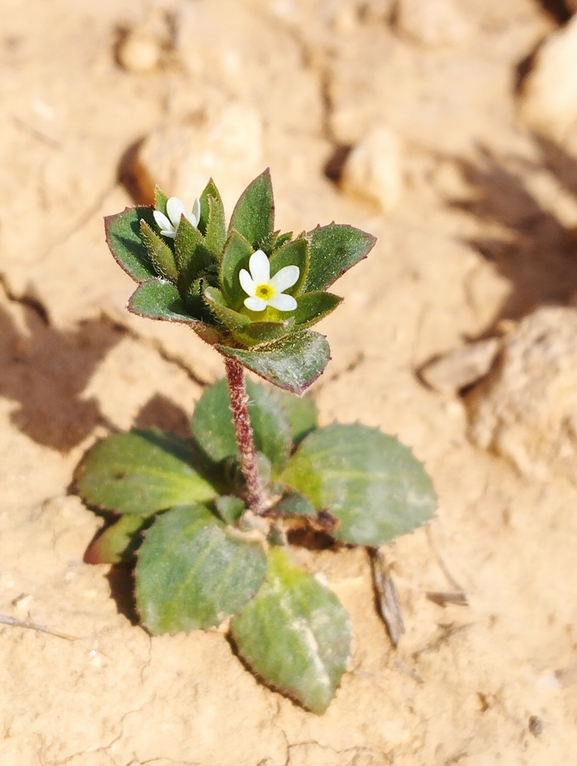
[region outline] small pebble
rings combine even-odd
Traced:
[[[127,34],[127,35],[120,45],[118,52],[118,60],[122,67],[128,71],[135,73],[149,73],[158,68],[162,57],[162,47],[159,41],[149,33],[143,30],[136,28]]]
[[[542,733],[543,729],[543,722],[538,716],[532,715],[529,719],[528,723],[528,727],[531,734],[536,737]]]
[[[397,206],[402,196],[403,180],[402,159],[400,141],[394,132],[385,126],[378,126],[371,129],[352,150],[348,156],[342,173],[341,187],[346,192],[367,198],[379,204],[383,212],[390,212]]]

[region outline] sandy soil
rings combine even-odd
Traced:
[[[417,3],[310,0],[182,0],[117,2],[3,0],[0,36],[0,455],[0,613],[72,635],[76,641],[7,625],[0,626],[0,763],[4,766],[385,766],[570,765],[577,759],[576,486],[562,477],[541,481],[519,474],[507,460],[470,443],[465,399],[425,388],[417,373],[425,363],[474,339],[504,332],[540,304],[567,305],[576,288],[577,199],[557,173],[543,145],[517,119],[518,85],[537,47],[560,23],[533,0],[473,0],[445,8],[439,27],[419,26]],[[84,551],[101,522],[69,490],[73,469],[85,449],[110,430],[152,424],[181,431],[204,385],[223,373],[220,360],[185,328],[159,325],[128,316],[123,307],[133,285],[106,252],[101,218],[145,196],[147,180],[172,178],[178,194],[188,181],[170,174],[169,131],[181,131],[193,177],[213,173],[228,202],[265,166],[272,167],[280,228],[301,230],[333,219],[358,225],[380,237],[373,254],[337,284],[344,306],[321,325],[333,348],[333,361],[313,391],[323,422],[359,420],[399,435],[425,461],[440,495],[439,515],[431,525],[387,547],[407,630],[395,651],[375,613],[368,560],[363,550],[299,554],[307,568],[323,572],[354,617],[354,657],[333,703],[324,717],[314,716],[255,682],[218,631],[151,638],[131,620],[128,573],[82,563]],[[338,188],[343,159],[376,125],[396,138],[388,196],[366,200]],[[430,592],[465,593],[469,606],[433,603]]]

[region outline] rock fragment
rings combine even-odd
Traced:
[[[574,16],[567,25],[551,35],[539,50],[533,67],[525,82],[521,104],[521,115],[526,124],[534,131],[561,144],[570,138],[571,133],[577,134],[577,16]]]
[[[401,0],[398,7],[396,22],[396,26],[398,30],[422,45],[429,47],[453,46],[465,43],[470,37],[472,33],[472,25],[454,0]]]
[[[370,199],[378,203],[384,212],[389,212],[397,206],[402,195],[403,181],[402,159],[400,142],[395,133],[385,126],[378,126],[371,129],[352,150],[346,160],[340,185],[344,191]]]
[[[513,333],[503,340],[500,364],[466,396],[470,420],[469,435],[477,445],[510,459],[522,474],[544,480],[561,476],[577,486],[577,309],[562,307],[542,307],[522,320]]]
[[[454,395],[464,387],[474,384],[489,372],[496,359],[501,343],[500,338],[491,338],[463,346],[428,364],[420,372],[421,378],[429,385],[440,393]]]

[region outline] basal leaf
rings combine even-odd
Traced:
[[[146,221],[141,220],[140,225],[140,234],[148,253],[149,258],[155,268],[156,274],[173,282],[176,282],[178,277],[174,254],[168,245],[162,239],[149,225]]]
[[[300,238],[293,241],[288,242],[278,249],[274,251],[270,259],[271,269],[271,275],[273,276],[284,267],[291,265],[296,265],[299,269],[299,278],[295,284],[283,292],[295,296],[300,294],[308,273],[309,259],[309,246],[308,241],[304,238]]]
[[[244,503],[239,497],[232,495],[221,495],[216,498],[215,503],[216,509],[223,522],[234,526],[246,508]]]
[[[254,251],[253,247],[247,239],[234,230],[229,236],[225,246],[220,271],[220,283],[223,294],[228,304],[234,309],[239,309],[242,305],[245,298],[247,297],[240,284],[239,273],[242,267],[248,270],[249,260]]]
[[[218,625],[230,615],[237,612],[259,590],[266,573],[266,556],[263,546],[227,529],[224,524],[206,508],[197,504],[174,507],[158,518],[148,531],[140,548],[135,572],[137,605],[143,625],[153,634],[206,629]]]
[[[305,288],[305,292],[324,290],[329,286],[339,277],[368,254],[376,242],[376,238],[369,234],[349,225],[331,224],[323,227],[318,227],[308,234],[310,241],[309,268]]]
[[[326,338],[321,334],[308,330],[291,333],[288,337],[254,351],[233,348],[219,344],[215,347],[224,355],[234,358],[261,377],[279,387],[297,394],[302,394],[322,373],[330,358],[330,349]]]
[[[221,463],[227,459],[239,457],[232,417],[229,393],[226,379],[222,379],[205,390],[195,407],[191,422],[193,437],[196,446],[205,458],[214,463]],[[275,476],[285,467],[290,453],[291,441],[290,428],[274,398],[263,386],[247,379],[247,390],[249,398],[248,410],[254,434],[255,448],[269,459]]]
[[[310,500],[302,493],[291,491],[283,496],[274,506],[271,511],[275,514],[283,516],[302,517],[316,517],[316,511]]]
[[[128,309],[133,313],[147,318],[186,323],[194,326],[202,324],[200,320],[190,316],[187,307],[173,283],[157,279],[141,283],[129,300]]]
[[[294,313],[295,323],[300,328],[310,327],[320,321],[333,311],[342,301],[342,297],[323,291],[308,292],[297,298],[297,308]]]
[[[208,501],[215,496],[216,490],[193,468],[191,447],[187,441],[178,436],[154,429],[111,435],[94,446],[80,465],[76,477],[79,494],[90,504],[105,509],[140,516],[147,516],[177,504]]]
[[[122,268],[137,282],[143,282],[157,276],[141,237],[140,228],[140,221],[145,220],[151,227],[155,226],[151,207],[126,208],[122,213],[105,217],[106,241],[115,259]]]
[[[234,230],[240,233],[253,247],[253,251],[259,248],[268,238],[274,228],[274,207],[273,192],[269,170],[267,169],[252,182],[241,195],[232,213],[229,228],[229,233]]]
[[[293,443],[297,444],[301,442],[309,433],[318,428],[318,411],[315,402],[309,397],[300,397],[288,392],[277,389],[273,389],[270,393],[275,398],[290,426],[291,430]]]
[[[432,518],[436,505],[436,497],[432,483],[423,466],[414,456],[411,451],[394,437],[360,424],[334,424],[313,432],[303,441],[279,479],[287,485],[305,494],[317,509],[326,509],[341,522],[331,534],[338,539],[351,543],[375,546],[411,531]]]
[[[145,518],[137,515],[123,514],[110,526],[104,529],[91,544],[84,556],[84,562],[92,564],[99,564],[106,563],[111,564],[132,562],[135,557],[135,553],[142,541],[142,532],[150,523],[150,518]]]
[[[345,671],[350,654],[351,632],[349,616],[335,594],[292,562],[281,547],[271,547],[268,554],[268,569],[266,581],[257,594],[231,621],[231,631],[239,652],[252,669],[268,683],[299,702],[314,713],[321,714],[327,709]]]

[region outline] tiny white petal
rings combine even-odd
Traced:
[[[183,201],[176,197],[170,197],[166,203],[167,214],[174,227],[178,227],[182,215],[187,216],[186,208]]]
[[[249,261],[249,267],[252,278],[257,285],[267,283],[269,283],[270,277],[270,263],[268,258],[264,252],[259,249],[252,254]]]
[[[165,230],[161,229],[160,232],[163,235],[170,238],[175,239],[176,237],[176,231],[173,229],[169,230]]]
[[[266,310],[267,305],[267,301],[261,298],[254,296],[246,298],[243,304],[252,311],[258,312]]]
[[[282,268],[271,278],[270,283],[275,290],[275,291],[282,292],[295,284],[299,278],[300,270],[298,266],[294,265],[290,265]]]
[[[200,219],[201,211],[200,199],[196,198],[193,203],[192,210],[188,217],[191,223],[196,227]]]
[[[256,284],[252,278],[247,270],[241,269],[239,273],[239,279],[242,289],[250,296],[254,296],[256,289]]]
[[[268,300],[268,304],[274,308],[281,311],[292,311],[297,308],[297,302],[294,297],[286,294],[277,293]]]
[[[172,230],[173,228],[171,223],[167,216],[160,211],[154,209],[153,214],[156,223],[161,230]]]

